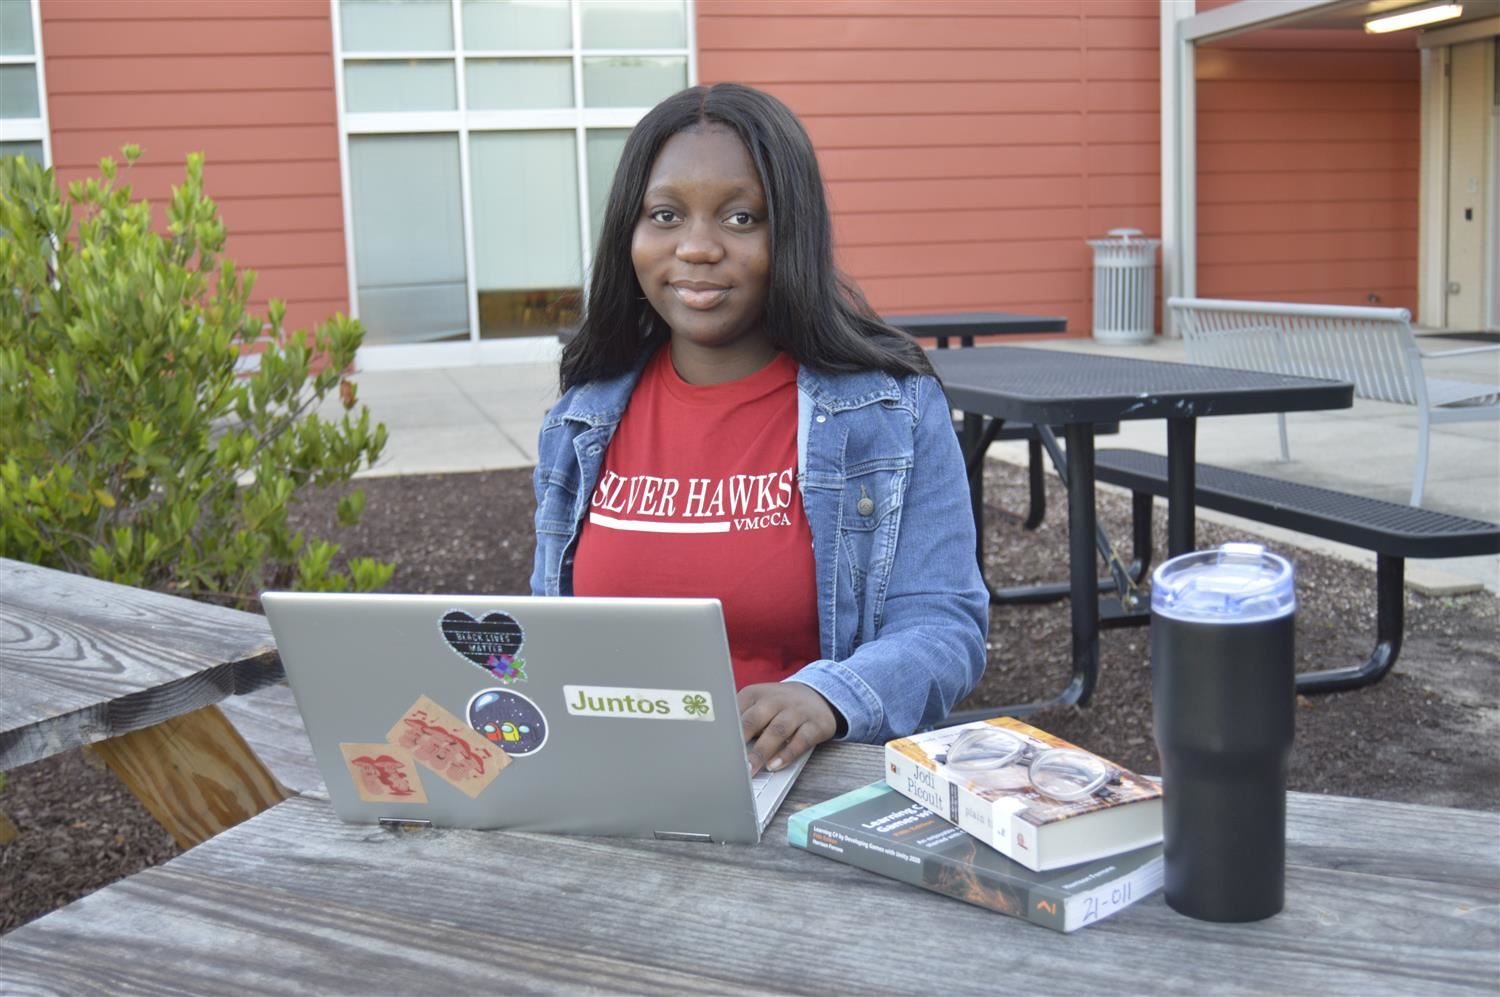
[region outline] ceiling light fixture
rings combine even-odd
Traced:
[[[1384,33],[1402,30],[1461,17],[1464,7],[1459,3],[1445,3],[1432,6],[1405,10],[1392,14],[1374,18],[1365,22],[1364,28],[1367,33]]]

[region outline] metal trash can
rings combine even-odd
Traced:
[[[1108,239],[1087,240],[1094,251],[1094,291],[1093,336],[1100,343],[1117,345],[1150,342],[1154,336],[1155,259],[1160,240],[1140,238],[1142,231],[1134,229],[1111,229]]]

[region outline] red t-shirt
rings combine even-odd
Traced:
[[[580,596],[718,597],[722,603],[737,686],[781,680],[820,655],[812,538],[797,486],[797,363],[780,353],[765,368],[743,379],[718,385],[691,385],[678,376],[665,346],[648,362],[613,438],[576,548],[573,591]]]

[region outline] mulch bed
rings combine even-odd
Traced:
[[[1288,779],[1293,790],[1500,810],[1500,760],[1494,740],[1500,701],[1500,603],[1492,592],[1444,598],[1408,594],[1406,646],[1394,671],[1373,688],[1298,699],[1296,743]],[[481,473],[368,479],[360,483],[368,500],[364,521],[352,528],[335,527],[336,490],[312,495],[294,515],[306,533],[345,544],[345,552],[397,562],[388,590],[410,592],[526,592],[531,571],[533,502],[529,469]],[[0,933],[107,884],[177,854],[178,848],[117,779],[88,752],[76,750],[14,771],[0,794],[0,810],[12,820],[19,834],[0,850]],[[1089,707],[1053,709],[1030,718],[1033,723],[1141,772],[1160,771],[1152,738],[1146,630],[1130,629],[1102,633],[1100,683]],[[1374,641],[1374,571],[1329,557],[1278,547],[1298,569],[1298,669],[1313,670],[1363,661]],[[962,708],[1028,701],[1055,695],[1071,672],[1068,603],[992,609],[988,672]],[[1018,585],[1066,578],[1066,524],[1060,485],[1049,481],[1050,517],[1033,533],[1019,527],[1027,495],[1021,468],[991,461],[987,477],[987,571],[996,585]],[[1129,501],[1121,494],[1100,490],[1100,520],[1116,543],[1129,545]],[[1199,545],[1209,546],[1244,536],[1200,519]],[[1165,550],[1165,514],[1157,508],[1157,552]]]

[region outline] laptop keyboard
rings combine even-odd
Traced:
[[[805,754],[778,772],[770,772],[763,769],[751,777],[751,785],[757,817],[763,829],[773,816],[790,787],[806,763],[811,753]]]
[[[759,811],[761,798],[771,781],[772,773],[764,769],[762,769],[751,778],[751,787],[757,806]]]

